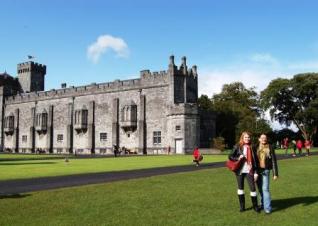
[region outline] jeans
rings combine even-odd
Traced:
[[[269,189],[270,175],[270,170],[265,170],[261,172],[260,175],[259,179],[257,181],[258,188],[261,196],[261,203],[263,207],[265,212],[270,212],[272,211],[271,202],[271,197]]]

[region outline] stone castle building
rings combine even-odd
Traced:
[[[185,57],[182,58],[181,66],[177,67],[174,62],[174,56],[171,56],[168,71],[154,72],[144,70],[140,72],[140,78],[129,80],[117,80],[113,82],[74,87],[68,87],[64,83],[60,89],[44,91],[46,66],[31,61],[18,64],[17,69],[18,77],[14,78],[6,73],[0,74],[0,97],[1,109],[0,114],[1,122],[1,148],[7,151],[29,153],[41,152],[50,153],[102,154],[113,153],[113,146],[123,147],[140,154],[160,154],[168,152],[182,154],[191,152],[195,146],[200,146],[200,116],[197,103],[198,97],[198,75],[196,66],[188,68]],[[209,123],[213,126],[213,120]]]

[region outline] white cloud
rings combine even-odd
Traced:
[[[250,69],[246,67],[239,67],[236,70],[232,68],[214,69],[211,70],[207,69],[203,69],[199,71],[199,95],[204,94],[211,96],[216,93],[219,93],[222,89],[222,85],[237,82],[241,82],[248,88],[252,87],[256,87],[256,91],[260,91],[266,88],[271,80],[277,77],[277,72],[269,70],[260,70],[259,68],[255,68],[251,67]]]
[[[264,53],[255,53],[257,54],[253,54],[250,58],[252,62],[263,64],[270,64],[277,65],[279,64],[278,60],[271,55],[272,54]]]
[[[266,88],[270,81],[279,77],[284,78],[290,78],[299,73],[312,72],[318,72],[318,59],[314,59],[306,61],[286,62],[280,60],[267,53],[255,53],[232,62],[228,62],[225,66],[216,66],[206,65],[199,69],[199,94],[205,94],[210,96],[221,91],[223,85],[239,81],[243,83],[247,87],[256,87],[256,91],[260,91]]]
[[[311,60],[307,61],[293,63],[288,65],[288,69],[293,70],[304,72],[307,72],[318,71],[318,60]]]
[[[110,49],[114,51],[115,52],[117,57],[128,57],[129,53],[128,45],[126,43],[122,38],[114,37],[110,35],[102,35],[97,38],[96,42],[92,43],[87,49],[87,53],[88,59],[89,59],[95,63],[97,63],[99,60],[102,54],[103,54]]]

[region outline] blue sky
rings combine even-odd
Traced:
[[[27,55],[34,55],[37,62],[47,64],[46,89],[59,88],[62,82],[75,86],[99,82],[105,82],[121,79],[138,78],[140,70],[148,69],[155,71],[167,69],[168,59],[171,54],[175,55],[178,65],[182,56],[187,56],[188,65],[197,65],[199,74],[199,92],[209,96],[220,91],[223,84],[235,81],[242,81],[247,87],[256,86],[258,90],[264,89],[270,80],[279,77],[290,77],[296,73],[318,71],[318,31],[317,27],[318,17],[317,11],[318,5],[315,1],[255,0],[225,0],[221,1],[195,0],[171,1],[166,0],[156,1],[124,1],[78,0],[32,1],[2,0],[0,4],[0,72],[7,71],[10,75],[16,76],[16,64],[27,60]]]

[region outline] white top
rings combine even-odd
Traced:
[[[249,173],[251,169],[251,165],[249,165],[248,166],[247,161],[245,161],[243,167],[241,169],[240,173]],[[247,158],[247,147],[245,144],[243,147],[243,155],[245,158],[246,160]]]

